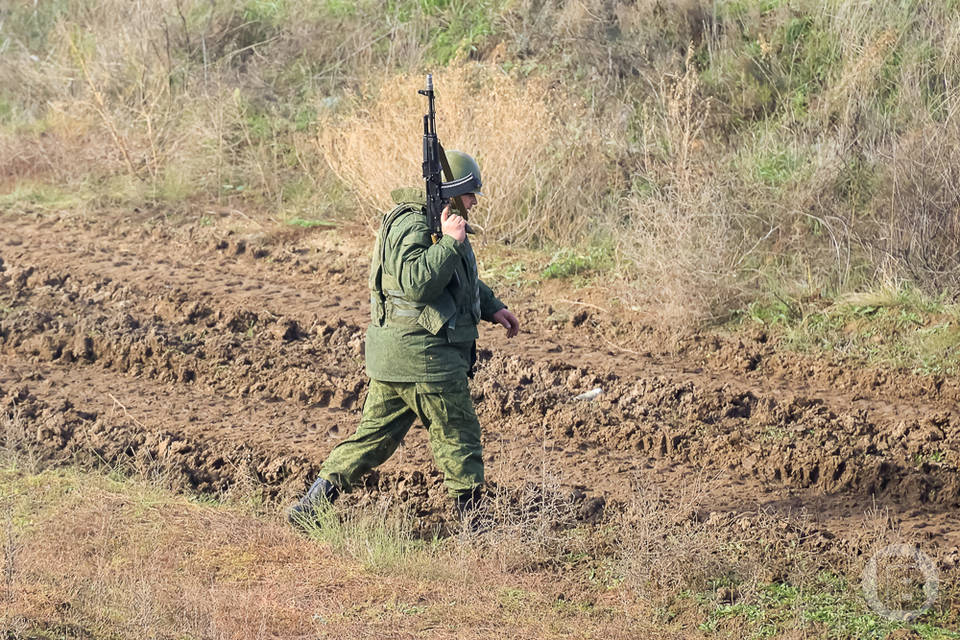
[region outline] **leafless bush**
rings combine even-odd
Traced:
[[[569,489],[565,489],[557,475],[544,469],[530,472],[533,477],[539,476],[540,482],[531,482],[516,490],[498,486],[489,492],[475,517],[475,528],[466,527],[460,535],[464,542],[473,541],[473,546],[485,557],[493,559],[503,571],[524,571],[557,564],[566,556],[585,551],[585,540],[574,531],[579,519],[580,504]]]
[[[0,437],[2,437],[2,447],[0,447],[0,463],[22,468],[29,473],[34,473],[39,467],[39,460],[29,432],[27,420],[18,408],[14,407],[0,413]]]
[[[879,234],[872,247],[878,256],[881,278],[906,277],[934,293],[947,289],[954,290],[960,283],[960,125],[956,118],[942,123],[933,122],[894,142],[887,158],[889,179],[886,188]],[[960,93],[956,107],[960,108]]]
[[[623,255],[628,259],[636,274],[638,304],[646,308],[656,308],[657,314],[677,327],[691,327],[719,316],[735,302],[740,294],[736,272],[743,254],[740,249],[741,233],[727,208],[730,204],[719,191],[705,187],[693,200],[675,200],[667,196],[629,199],[622,208],[634,227],[621,237]]]
[[[489,66],[467,65],[436,72],[438,130],[446,148],[463,150],[477,157],[482,169],[485,195],[475,215],[491,239],[518,242],[545,241],[559,243],[571,238],[588,236],[604,213],[602,202],[606,194],[618,192],[620,175],[610,172],[604,149],[609,134],[577,104],[558,100],[562,93],[545,82],[534,79],[521,85]],[[324,122],[319,137],[319,149],[330,166],[358,196],[363,207],[370,212],[391,207],[389,192],[398,186],[420,184],[419,175],[424,99],[416,93],[425,83],[422,76],[401,76],[378,81],[373,92],[358,99],[363,106],[346,118]]]
[[[620,538],[617,545],[622,572],[627,583],[648,599],[687,588],[703,589],[709,579],[727,575],[732,570],[729,554],[725,552],[724,543],[708,525],[699,521],[696,516],[702,505],[704,479],[700,478],[693,483],[675,500],[666,500],[656,492],[638,487],[633,497],[617,519],[616,525]]]
[[[634,177],[635,189],[623,197],[619,209],[623,217],[614,234],[623,253],[637,275],[639,296],[643,305],[656,307],[658,314],[679,327],[695,325],[730,307],[738,294],[738,271],[749,250],[742,247],[743,239],[754,231],[743,227],[744,221],[737,219],[736,206],[727,185],[707,168],[708,151],[703,137],[704,127],[710,116],[710,102],[700,95],[698,74],[693,64],[691,47],[687,53],[682,73],[664,75],[658,80],[659,90],[644,106],[641,117],[641,144],[644,151]]]

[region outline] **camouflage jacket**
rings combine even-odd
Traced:
[[[506,307],[479,278],[476,259],[468,239],[461,243],[446,234],[435,244],[431,241],[425,211],[425,197],[421,189],[397,189],[391,195],[398,206],[384,216],[378,235],[370,271],[371,320],[366,339],[366,370],[371,378],[386,382],[437,382],[465,378],[471,364],[471,350],[478,336],[477,325],[481,319],[493,322],[493,314]]]

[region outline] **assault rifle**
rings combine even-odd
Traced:
[[[443,149],[436,132],[434,102],[435,98],[432,75],[428,74],[426,80],[426,88],[417,92],[428,98],[428,110],[423,119],[424,124],[423,147],[423,176],[425,180],[428,224],[433,242],[439,241],[442,236],[442,212],[451,199],[460,216],[467,220],[467,213],[460,196],[477,191],[476,177],[471,173],[455,181]],[[475,232],[468,224],[466,229],[467,233]]]

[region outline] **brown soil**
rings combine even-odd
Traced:
[[[355,427],[366,388],[362,365],[364,330],[368,315],[366,280],[369,229],[289,230],[223,214],[211,224],[176,222],[141,213],[103,214],[99,217],[0,215],[0,408],[26,426],[22,436],[8,432],[6,440],[39,453],[47,462],[88,461],[135,464],[192,491],[219,492],[253,480],[280,502],[302,492],[333,445]],[[667,501],[703,477],[702,518],[804,513],[831,538],[855,539],[869,510],[886,509],[907,535],[919,537],[938,555],[960,545],[960,418],[956,409],[960,388],[956,381],[844,365],[783,352],[765,335],[676,334],[644,323],[625,309],[605,309],[603,290],[569,290],[552,283],[549,291],[523,287],[498,291],[525,323],[521,336],[508,342],[496,326],[482,329],[480,367],[472,386],[483,426],[489,479],[504,487],[518,487],[551,474],[583,501],[586,518],[602,503],[627,503],[638,486],[657,488]],[[447,504],[421,429],[413,431],[397,455],[370,477],[355,499],[371,499],[387,491],[408,502],[426,519],[440,519]],[[594,401],[573,398],[598,386],[603,391]]]

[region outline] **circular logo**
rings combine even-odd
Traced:
[[[930,557],[915,546],[904,544],[894,544],[885,547],[874,554],[869,560],[864,570],[862,584],[862,591],[867,602],[873,611],[889,620],[909,622],[924,614],[936,601],[938,595],[939,575],[935,564]],[[917,590],[920,584],[919,576],[922,580],[923,603],[918,607],[908,608],[904,604],[919,602]],[[880,580],[881,564],[884,569],[883,573],[884,580]]]

